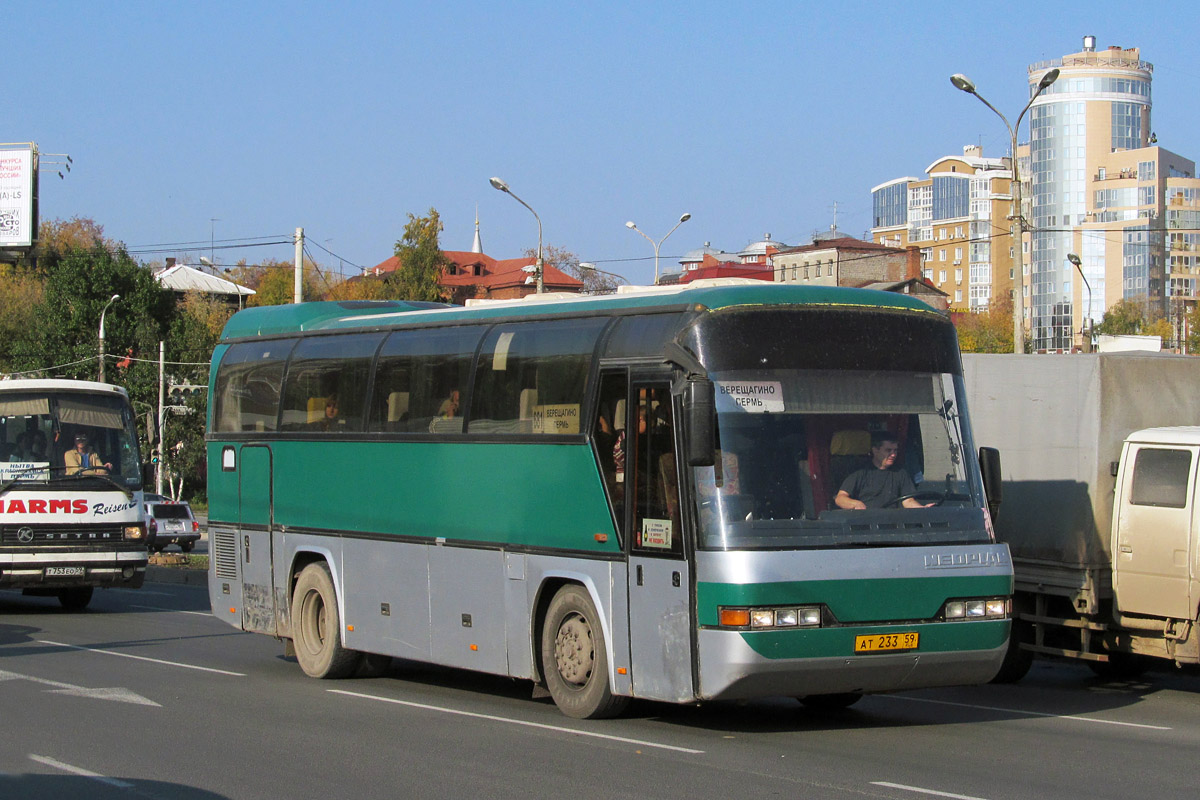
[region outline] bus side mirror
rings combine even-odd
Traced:
[[[981,474],[987,499],[989,512],[994,522],[998,515],[998,511],[1002,498],[1002,487],[1000,454],[997,449],[988,447],[979,447],[979,459]]]
[[[715,454],[715,393],[714,384],[706,378],[692,378],[687,381],[684,399],[684,411],[686,428],[687,460],[690,467],[714,466]]]

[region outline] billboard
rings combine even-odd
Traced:
[[[8,149],[0,148],[0,250],[27,248],[33,246],[36,236],[36,158],[34,148],[28,144],[20,148]]]

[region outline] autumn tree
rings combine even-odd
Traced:
[[[445,293],[440,285],[441,275],[451,262],[440,249],[439,237],[444,227],[437,210],[431,207],[427,216],[419,217],[409,213],[403,236],[395,245],[395,254],[399,262],[396,270],[387,277],[386,281],[389,285],[389,294],[396,299],[419,301],[442,301]]]
[[[45,288],[43,280],[29,270],[18,267],[5,267],[0,273],[0,371],[14,371],[14,347],[41,323],[36,312],[43,300]]]
[[[395,287],[390,285],[382,276],[367,275],[337,282],[327,295],[327,299],[340,301],[357,300],[375,300],[394,299]]]
[[[289,304],[294,301],[295,266],[293,262],[279,261],[269,259],[260,264],[251,266],[244,266],[231,270],[231,280],[255,290],[256,294],[247,298],[247,305],[252,307]],[[315,263],[306,258],[303,263],[301,296],[304,301],[322,299],[319,276]]]
[[[958,314],[955,319],[955,326],[958,332],[960,347],[963,352],[978,353],[1013,353],[1013,312],[1011,296],[1004,295],[993,300],[988,309],[975,313]]]

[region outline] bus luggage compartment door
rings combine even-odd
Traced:
[[[247,445],[241,449],[239,473],[239,526],[238,557],[241,565],[242,585],[242,630],[277,635],[277,612],[274,601],[272,535],[272,457],[269,447]]]

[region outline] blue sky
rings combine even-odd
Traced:
[[[792,245],[831,225],[835,201],[841,230],[860,236],[870,225],[870,188],[894,177],[920,174],[935,159],[981,141],[988,155],[1004,155],[1008,134],[990,110],[949,85],[950,73],[967,73],[991,102],[1012,117],[1024,106],[1028,64],[1078,51],[1084,34],[1096,35],[1098,47],[1135,45],[1155,67],[1152,125],[1161,146],[1200,161],[1200,11],[1189,3],[1020,3],[982,8],[972,3],[697,2],[682,3],[380,2],[317,3],[9,2],[0,7],[8,68],[0,141],[37,141],[43,153],[71,153],[75,166],[66,179],[42,172],[42,219],[90,216],[134,250],[157,244],[285,235],[302,225],[309,239],[356,265],[371,266],[390,256],[408,214],[437,208],[445,222],[444,249],[470,249],[477,206],[485,251],[502,259],[536,245],[537,223],[525,209],[487,184],[499,175],[542,217],[545,241],[641,283],[653,276],[653,248],[623,224],[631,219],[657,240],[687,211],[694,215],[662,247],[664,262],[704,243],[733,252],[768,233]],[[291,246],[217,251],[219,262],[291,257]],[[313,247],[318,262],[338,268],[338,260]]]

